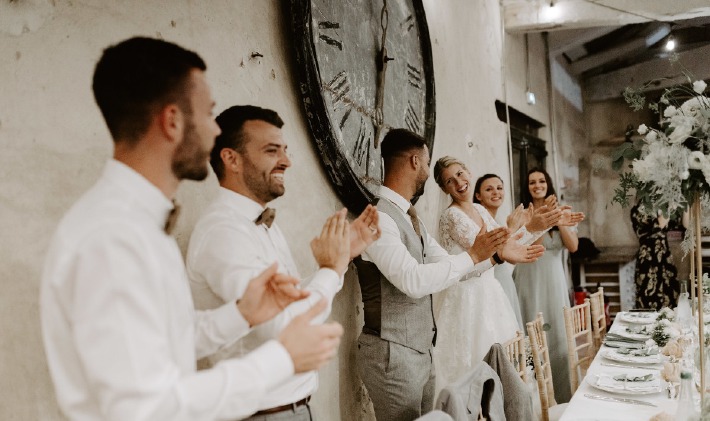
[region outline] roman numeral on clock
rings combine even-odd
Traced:
[[[401,23],[401,27],[405,29],[406,32],[409,32],[414,26],[414,22],[413,17],[414,16],[410,15]]]
[[[346,71],[343,70],[322,87],[327,91],[331,93],[332,97],[333,108],[337,109],[339,103],[345,103],[345,99],[351,88]],[[343,125],[347,118],[345,117],[342,122]]]
[[[343,43],[332,35],[327,35],[323,33],[319,33],[319,38],[327,44],[337,48],[341,51],[343,50]],[[318,28],[321,30],[334,30],[340,28],[340,24],[336,22],[323,21],[318,23]],[[337,31],[332,31],[336,37],[338,35]]]
[[[405,124],[409,130],[416,133],[420,133],[420,129],[421,123],[420,118],[418,117],[413,105],[412,105],[411,101],[408,101],[408,105],[405,114]]]
[[[366,126],[365,119],[361,117],[360,122],[360,126],[358,132],[357,139],[354,146],[353,150],[353,154],[358,165],[362,165],[364,160],[366,168],[366,173],[369,173],[368,169],[368,165],[370,157],[370,146],[372,138]]]
[[[406,68],[407,66],[407,71],[408,83],[412,86],[418,89],[422,90],[422,78],[423,76],[421,70],[408,63],[407,62]]]

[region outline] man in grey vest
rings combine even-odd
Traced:
[[[450,255],[432,238],[416,215],[411,199],[422,194],[429,172],[430,155],[425,141],[421,136],[404,129],[392,129],[384,138],[381,148],[385,171],[385,178],[380,191],[377,205],[382,236],[367,248],[361,257],[356,260],[364,307],[364,328],[358,340],[357,364],[360,376],[368,390],[378,421],[410,421],[433,409],[435,381],[435,372],[432,360],[432,348],[436,340],[436,327],[433,314],[431,294],[442,290],[454,284],[469,273],[480,274],[497,262],[508,261],[512,263],[535,261],[545,249],[541,246],[526,246],[507,240],[511,237],[506,227],[479,234],[470,249],[458,255]]]

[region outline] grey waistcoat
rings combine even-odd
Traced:
[[[394,286],[385,278],[374,263],[355,258],[364,307],[364,323],[363,332],[377,334],[383,339],[408,347],[423,353],[428,351],[435,343],[436,335],[436,326],[434,321],[431,294],[418,299],[409,297]],[[410,224],[408,215],[403,215],[400,209],[388,199],[380,198],[376,208],[393,218],[399,229],[401,240],[411,255],[420,263],[426,263],[426,254],[423,246],[427,240],[427,235],[423,225],[419,222],[423,238],[418,237]]]

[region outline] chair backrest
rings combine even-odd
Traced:
[[[527,383],[527,371],[525,351],[525,346],[524,342],[525,338],[521,331],[516,331],[516,336],[503,344],[506,354],[508,358],[516,369],[522,380]]]
[[[600,349],[607,331],[607,322],[604,301],[604,292],[603,287],[599,287],[597,291],[590,295],[592,325],[595,353]]]
[[[556,405],[550,360],[546,334],[544,328],[544,320],[543,313],[539,312],[536,319],[526,324],[531,347],[531,351],[533,359],[533,363],[535,374],[537,380],[542,416],[542,421],[549,421],[548,408]]]
[[[568,357],[570,373],[570,382],[572,393],[575,392],[579,384],[580,378],[583,378],[594,357],[595,353],[594,344],[592,334],[592,326],[590,310],[590,299],[585,299],[585,302],[570,308],[566,306],[563,309],[567,339]]]

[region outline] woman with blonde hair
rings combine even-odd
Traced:
[[[442,379],[441,384],[448,384],[470,369],[485,356],[492,344],[504,342],[514,336],[519,327],[514,311],[499,282],[494,278],[493,267],[478,276],[458,283],[441,292],[437,297],[436,319],[439,330],[437,345],[434,349],[436,359],[437,375]],[[473,187],[470,173],[462,162],[454,158],[446,156],[438,160],[434,169],[434,178],[437,183],[452,199],[450,206],[444,210],[440,218],[439,228],[440,244],[451,253],[456,253],[469,248],[482,228],[488,231],[499,226],[481,205],[473,203]]]

